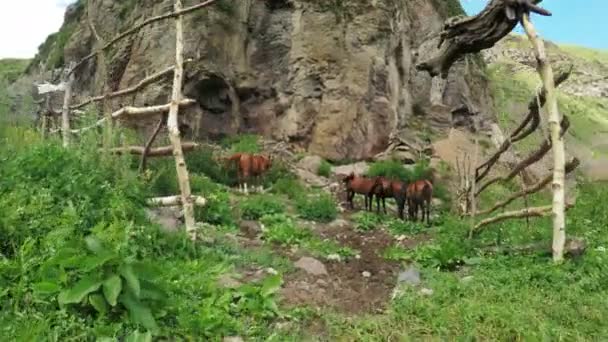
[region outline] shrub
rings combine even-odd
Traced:
[[[272,196],[261,194],[257,194],[247,198],[241,202],[241,207],[242,215],[243,219],[256,220],[260,218],[265,215],[274,214],[278,214],[284,212],[285,208],[284,204],[280,202],[277,198]]]
[[[337,209],[332,196],[326,193],[321,192],[316,194],[300,197],[296,203],[296,207],[300,216],[304,219],[322,222],[329,222],[335,219],[337,215]]]
[[[206,205],[202,207],[195,207],[195,216],[196,220],[215,225],[222,225],[227,226],[234,225],[235,223],[231,207],[229,194],[226,189],[213,182],[210,178],[200,175],[194,174],[190,176],[191,184],[192,194],[199,194],[204,197],[207,201]]]
[[[299,180],[289,177],[291,178],[282,178],[277,180],[274,184],[272,188],[272,192],[278,194],[282,194],[293,200],[300,198],[306,194],[306,189]]]
[[[232,153],[242,152],[245,153],[258,153],[262,150],[259,144],[259,138],[257,135],[249,134],[239,135],[223,139],[222,144],[224,147],[228,147]]]
[[[317,173],[319,176],[328,177],[331,175],[331,169],[332,167],[330,163],[324,160],[323,159],[318,168]]]
[[[236,169],[234,166],[222,165],[217,162],[212,150],[203,148],[192,152],[186,155],[188,168],[191,173],[201,173],[207,176],[215,182],[218,183],[230,186],[234,186],[237,184],[236,173]]]
[[[373,213],[367,212],[358,212],[351,217],[355,223],[355,230],[363,232],[370,231],[375,229],[379,226],[381,222],[381,217]]]
[[[370,167],[366,175],[372,177],[383,176],[388,178],[397,179],[404,181],[409,181],[412,179],[412,175],[410,171],[404,167],[402,163],[398,161],[390,160],[383,161],[378,161],[370,165]]]

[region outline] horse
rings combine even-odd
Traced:
[[[408,185],[406,194],[407,196],[410,220],[416,221],[419,207],[422,211],[422,222],[424,222],[425,213],[427,218],[427,224],[430,224],[430,208],[433,190],[433,184],[428,180],[417,180]]]
[[[247,183],[253,176],[257,184],[261,189],[260,179],[261,175],[270,169],[272,165],[272,158],[264,156],[247,153],[236,153],[225,159],[229,163],[236,163],[237,167],[237,178],[239,190],[240,192],[242,187],[244,193],[248,193]],[[251,187],[254,187],[253,183]]]
[[[356,176],[352,171],[348,176],[344,177],[342,181],[346,186],[347,194],[347,201],[350,205],[350,209],[354,209],[353,200],[355,193],[363,194],[365,198],[365,209],[371,211],[372,209],[372,203],[373,195],[372,190],[378,186],[381,186],[381,180],[378,178],[371,178],[360,176]]]
[[[407,195],[406,191],[407,187],[407,183],[401,181],[388,179],[382,176],[379,176],[380,184],[375,186],[371,193],[376,196],[377,212],[379,214],[380,204],[380,200],[382,200],[383,207],[385,215],[387,213],[385,200],[390,197],[394,198],[397,205],[399,217],[402,219],[404,219],[403,213],[406,201]]]

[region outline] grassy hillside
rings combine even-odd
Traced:
[[[1,127],[0,132],[0,282],[0,329],[4,338],[16,341],[129,340],[216,341],[235,334],[249,340],[282,341],[320,340],[353,341],[429,339],[532,340],[607,339],[605,299],[608,295],[607,214],[597,203],[608,201],[608,186],[600,184],[579,184],[580,197],[576,207],[568,213],[568,234],[586,237],[589,246],[585,254],[555,267],[548,253],[543,250],[528,254],[509,251],[509,247],[534,242],[550,243],[551,218],[534,220],[530,229],[523,220],[496,225],[473,240],[465,239],[469,224],[439,207],[434,207],[432,225],[401,221],[390,215],[336,210],[338,198],[322,190],[307,187],[277,161],[266,181],[273,190],[258,194],[243,195],[230,188],[234,180],[234,172],[217,163],[214,151],[204,149],[187,156],[193,193],[205,196],[210,202],[196,213],[205,240],[191,243],[183,232],[169,232],[146,214],[145,198],[176,193],[175,168],[170,159],[154,160],[148,173],[137,175],[137,160],[129,156],[103,158],[97,153],[95,131],[82,136],[79,146],[64,150],[57,140],[40,141],[39,135],[27,129]],[[302,256],[313,257],[324,264],[328,274],[314,276],[298,269],[295,262]],[[261,148],[253,136],[227,140],[225,151],[256,151]],[[410,265],[420,270],[420,285],[409,285],[397,278]],[[372,166],[374,174],[386,174],[398,169],[386,161]],[[539,195],[530,197],[531,206],[547,199]],[[424,175],[422,167],[413,174]],[[359,197],[356,208],[363,207]]]
[[[29,63],[29,60],[21,59],[0,59],[0,121],[7,120],[13,103],[12,95],[10,90],[9,85],[16,81],[25,69]]]
[[[571,125],[567,139],[567,150],[587,163],[591,160],[604,161],[608,159],[608,95],[608,52],[595,50],[576,46],[560,46],[547,42],[547,51],[555,71],[573,65],[573,72],[570,78],[559,87],[558,103],[560,111],[570,118]],[[525,106],[540,85],[540,80],[534,68],[535,64],[530,46],[525,37],[518,35],[511,35],[485,54],[489,62],[489,75],[495,100],[499,122],[506,131],[513,129],[527,111]],[[517,145],[523,151],[530,151],[542,138],[540,133]]]

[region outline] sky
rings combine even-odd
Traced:
[[[63,21],[63,15],[68,4],[74,2],[74,0],[0,0],[0,58],[32,58],[36,53],[39,45],[43,43],[48,35],[59,30]]]
[[[545,17],[534,14],[532,16],[532,21],[543,38],[556,43],[579,45],[599,49],[608,49],[608,20],[605,15],[608,13],[608,0],[543,0],[541,6],[553,13],[552,17]],[[489,0],[460,0],[463,6],[468,15],[474,15],[483,9]],[[519,24],[514,32],[523,33]]]
[[[62,23],[65,8],[75,0],[0,0],[0,58],[31,58],[36,54],[38,46],[43,43],[48,35],[59,30]],[[533,16],[533,21],[542,36],[557,43],[566,43],[586,46],[594,48],[608,49],[608,20],[605,15],[608,11],[608,0],[543,0],[543,6],[554,13],[552,17]],[[469,15],[476,14],[487,4],[488,0],[461,0],[465,9]],[[516,32],[522,33],[519,27]]]

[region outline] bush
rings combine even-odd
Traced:
[[[188,168],[191,173],[201,173],[207,176],[215,182],[229,186],[237,186],[236,167],[225,165],[221,165],[215,158],[212,150],[202,148],[204,149],[198,149],[186,155]]]
[[[261,194],[257,194],[247,198],[241,202],[242,219],[255,220],[260,218],[265,215],[284,213],[285,207],[283,203],[277,198],[272,196]]]
[[[229,148],[232,153],[236,153],[240,152],[245,153],[258,153],[261,151],[261,147],[259,143],[259,139],[258,135],[248,134],[229,137],[222,140],[222,146]]]
[[[306,194],[306,189],[299,180],[289,177],[291,178],[282,178],[277,180],[274,184],[272,188],[272,192],[278,194],[286,195],[290,199],[294,200],[300,198]]]
[[[370,231],[376,229],[381,223],[381,218],[380,216],[370,212],[358,212],[352,216],[355,224],[355,230],[362,232]]]
[[[332,196],[326,193],[319,193],[301,197],[297,200],[296,205],[299,215],[302,219],[312,220],[320,222],[329,222],[335,219],[337,215],[337,209]]]
[[[191,187],[193,195],[202,195],[207,201],[206,205],[202,207],[195,206],[195,216],[196,220],[215,225],[231,226],[235,224],[230,202],[230,198],[227,189],[213,182],[210,178],[200,175],[194,174],[190,177],[191,183]]]
[[[328,177],[332,174],[331,173],[332,165],[328,162],[326,160],[322,160],[322,161],[318,168],[317,173],[319,176]]]

